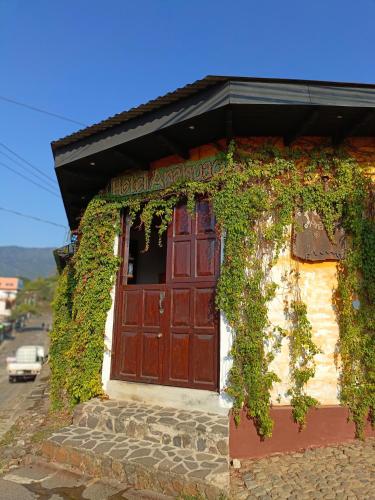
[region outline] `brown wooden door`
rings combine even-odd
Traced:
[[[163,310],[166,292],[165,286],[159,285],[129,285],[122,290],[118,306],[117,323],[113,364],[113,370],[116,378],[134,381],[141,381],[151,383],[163,383],[163,357],[165,337],[165,319],[167,315]]]
[[[217,389],[218,369],[218,314],[215,308],[215,290],[219,267],[219,246],[215,231],[215,223],[210,204],[206,201],[202,201],[197,204],[196,216],[192,217],[188,212],[185,205],[175,207],[173,221],[168,230],[167,286],[170,290],[170,301],[169,330],[166,361],[166,379],[169,384],[213,390]]]
[[[121,278],[127,268],[127,247],[126,234],[122,244],[123,264],[119,279],[117,298],[114,346],[112,361],[112,378],[125,380],[213,390],[218,390],[219,320],[215,305],[215,290],[219,269],[220,253],[219,242],[215,233],[215,223],[211,208],[207,201],[198,202],[196,215],[192,217],[183,204],[175,208],[172,222],[168,228],[166,280],[166,284],[144,285],[127,285],[125,279]]]

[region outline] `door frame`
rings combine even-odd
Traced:
[[[119,341],[119,327],[122,313],[121,308],[124,291],[121,289],[123,285],[124,273],[128,266],[130,235],[130,224],[126,213],[122,210],[120,223],[121,231],[118,240],[118,248],[117,252],[121,262],[117,273],[115,285],[114,318],[112,329],[112,339],[110,369],[110,380],[115,380],[128,382],[132,382],[131,380],[124,380],[114,375],[116,362],[116,352],[120,350]],[[170,347],[170,338],[163,339],[162,381],[161,383],[144,380],[134,380],[133,383],[142,383],[150,385],[163,385],[176,388],[198,390],[203,389],[215,393],[220,392],[221,352],[221,311],[215,311],[215,321],[217,334],[216,353],[215,359],[216,359],[215,389],[208,389],[204,386],[200,387],[192,387],[189,385],[176,385],[166,380],[165,372],[166,366],[165,360],[166,360],[167,351]],[[141,287],[145,288],[154,286],[165,287],[166,294],[165,299],[169,296],[174,285],[166,280],[166,284],[160,284],[124,285],[131,287]],[[216,236],[219,246],[218,251],[220,257],[221,255],[221,240]],[[170,299],[164,302],[170,307]],[[170,264],[167,260],[166,265],[167,269]],[[220,270],[221,259],[219,257],[219,268]],[[218,275],[215,282],[215,289],[217,284]],[[169,255],[168,247],[167,249],[167,259]],[[204,280],[199,284],[204,285]],[[170,240],[167,239],[167,246]]]

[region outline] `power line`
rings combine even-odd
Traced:
[[[69,122],[82,126],[86,127],[88,125],[83,123],[67,117],[45,110],[39,108],[35,106],[20,102],[20,101],[3,96],[0,95],[0,99],[7,102],[38,112],[44,114],[63,120]]]
[[[0,142],[0,146],[1,146],[20,160],[22,161],[48,179],[55,184],[56,184],[56,179],[54,179],[27,160],[21,156],[4,143]],[[7,156],[4,152],[1,153]],[[7,157],[11,159],[9,156]],[[14,161],[16,160],[11,160]]]
[[[53,184],[51,180],[50,182],[49,179],[43,177],[39,174],[33,172],[28,169],[26,165],[22,164],[21,162],[4,152],[4,151],[0,150],[0,154],[1,154],[21,168],[26,172],[29,173],[39,181],[46,183],[47,187],[54,189],[56,188],[56,184]]]
[[[31,183],[48,192],[58,198],[60,198],[57,194],[46,187],[38,183],[33,180],[28,178],[28,177],[14,169],[8,165],[2,162],[0,162],[0,165],[14,173],[24,179]]]
[[[0,210],[17,215],[26,218],[52,225],[57,227],[61,227],[67,230],[67,226],[62,225],[48,220],[39,218],[34,216],[13,210],[2,207],[0,207]]]

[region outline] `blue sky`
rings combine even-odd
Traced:
[[[0,0],[0,96],[19,101],[89,124],[153,98],[209,74],[217,74],[316,79],[375,83],[375,67],[374,60],[375,38],[373,23],[375,16],[375,0],[283,0],[231,0],[106,0]],[[54,179],[53,160],[49,142],[76,130],[79,126],[11,104],[0,98],[0,141]],[[56,222],[67,226],[63,205],[59,198],[27,182],[0,164],[0,206]],[[61,246],[67,233],[62,229],[0,211],[0,245],[45,246]],[[12,155],[0,145],[0,161],[39,182],[36,178],[1,153]]]

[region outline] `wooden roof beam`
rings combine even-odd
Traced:
[[[77,181],[77,185],[80,185],[80,189],[82,189],[82,187],[81,183],[85,183],[86,184],[92,182],[100,184],[103,183],[104,178],[103,174],[99,173],[98,172],[94,170],[92,173],[88,171],[84,172],[80,172],[75,169],[69,169],[66,173],[66,177],[70,179],[74,178],[73,179]]]
[[[286,146],[290,146],[297,138],[303,136],[309,128],[310,126],[314,124],[317,119],[319,115],[319,108],[312,108],[307,114],[296,126],[290,129],[288,133],[284,137],[284,142]]]
[[[114,149],[113,152],[114,156],[118,158],[120,160],[126,163],[126,167],[131,169],[142,170],[148,170],[149,166],[147,163],[142,160],[131,155],[130,154],[118,149]]]
[[[352,136],[362,127],[367,125],[375,115],[375,108],[370,110],[365,110],[358,119],[353,121],[345,128],[341,131],[334,137],[332,139],[333,144],[337,146],[341,144],[347,137]]]
[[[165,134],[159,133],[158,132],[157,137],[161,143],[162,143],[169,149],[171,153],[181,157],[182,159],[186,160],[190,159],[190,154],[189,149],[183,146],[173,139],[173,140]]]

